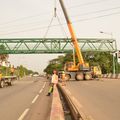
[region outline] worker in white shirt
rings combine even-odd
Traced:
[[[66,86],[66,81],[65,77],[66,77],[64,70],[62,73],[62,86]]]
[[[51,81],[51,85],[48,92],[47,96],[51,96],[50,95],[53,91],[53,90],[54,85],[57,85],[58,81],[58,77],[56,69],[55,71],[54,69]]]

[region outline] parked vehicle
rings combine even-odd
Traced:
[[[17,78],[17,76],[3,76],[0,81],[0,88],[2,88],[7,85],[10,86],[12,85],[13,80],[16,80]]]

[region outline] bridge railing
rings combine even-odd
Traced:
[[[6,38],[0,38],[0,44],[1,48],[6,48],[4,49],[0,49],[0,54],[30,54],[49,53],[47,54],[54,53],[67,53],[71,52],[73,47],[72,46],[71,38],[10,38],[4,39]],[[116,42],[117,41],[113,39],[97,38],[78,38],[78,42],[80,47],[82,51],[101,51],[105,52],[106,51],[111,52],[115,52],[117,49]]]

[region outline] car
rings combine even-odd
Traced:
[[[35,77],[39,77],[39,74],[34,74],[31,76]]]

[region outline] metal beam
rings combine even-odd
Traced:
[[[56,53],[68,53],[72,51],[72,46],[71,39],[69,38],[5,38],[0,38],[0,45],[4,45],[5,49],[5,50],[0,49],[0,54],[36,54],[49,53],[47,54]],[[78,42],[80,47],[82,51],[102,51],[113,52],[117,51],[116,42],[117,41],[113,39],[109,39],[93,38],[78,38]]]

